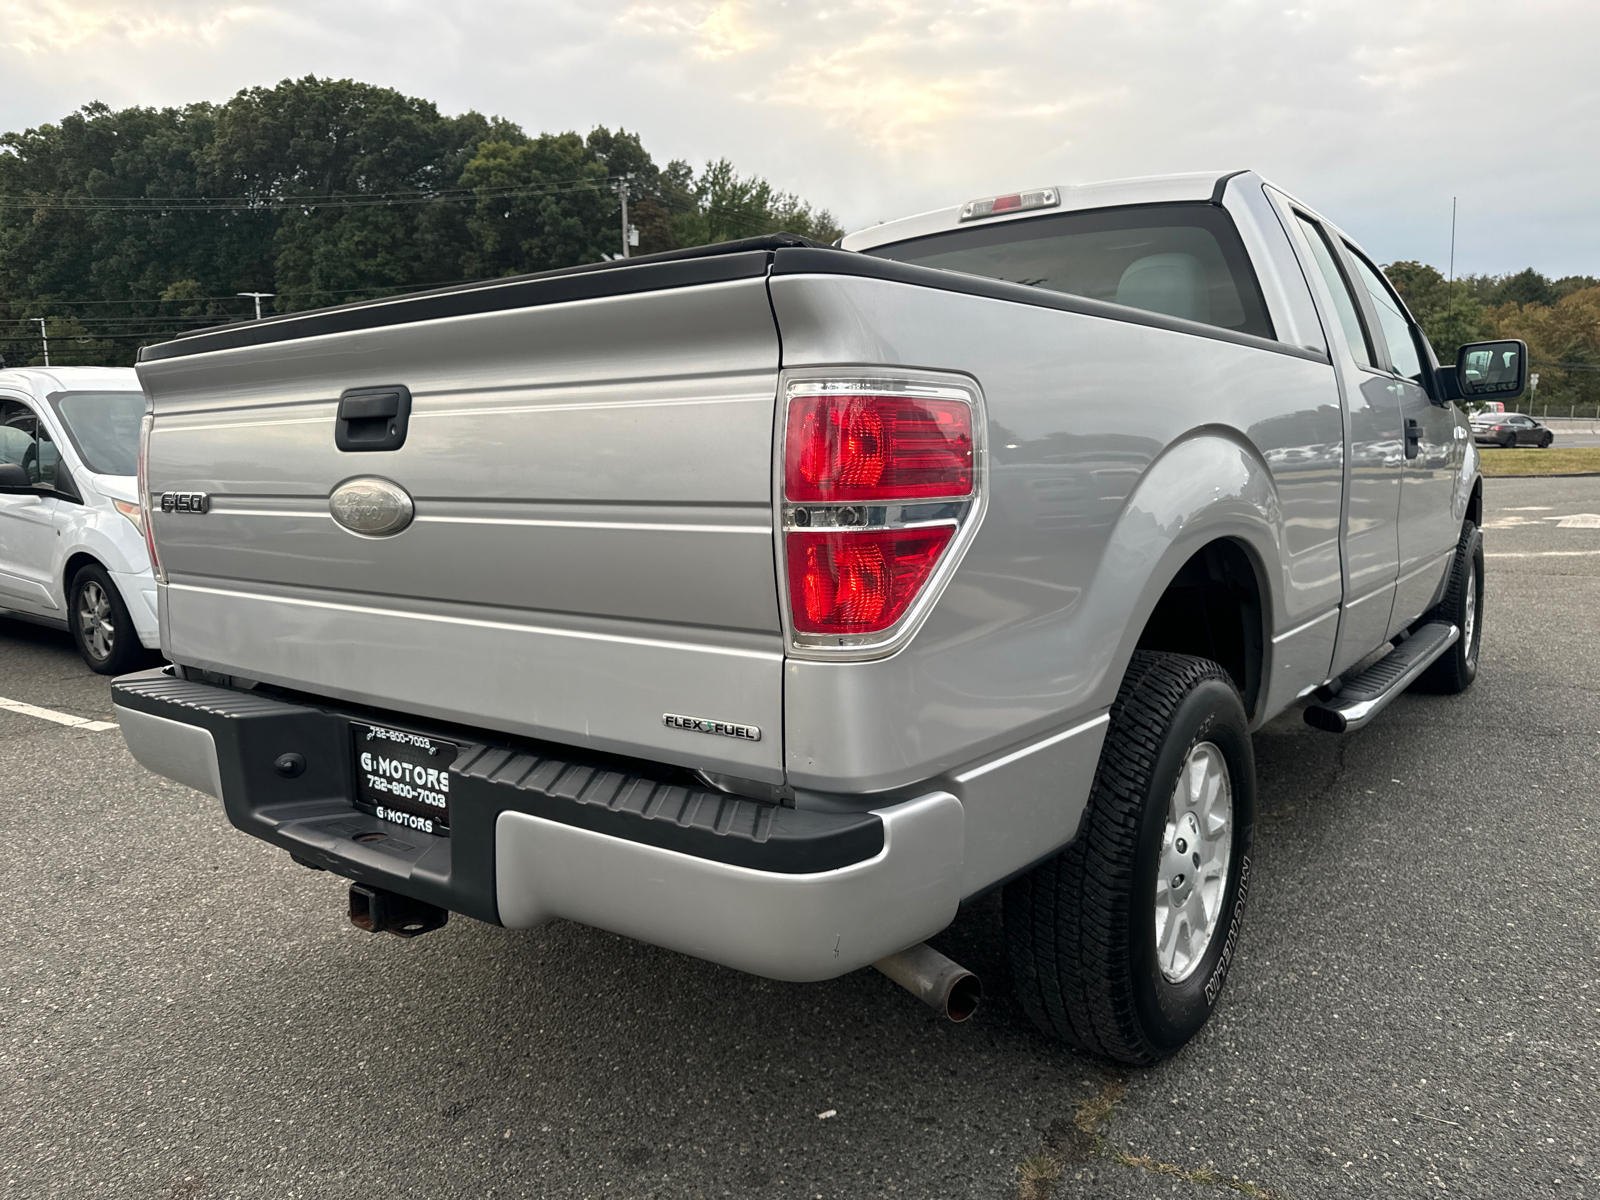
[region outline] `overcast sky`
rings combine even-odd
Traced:
[[[1382,261],[1411,257],[1446,266],[1452,196],[1460,197],[1456,271],[1502,273],[1531,265],[1551,275],[1600,274],[1600,4],[1592,0],[1187,0],[992,0],[976,3],[864,0],[808,2],[521,0],[0,0],[0,41],[6,65],[0,128],[45,124],[95,98],[113,105],[176,105],[307,74],[357,78],[434,100],[447,113],[471,108],[513,119],[531,132],[620,126],[639,131],[657,161],[724,157],[834,212],[847,229],[1030,184],[1064,184],[1175,171],[1252,167],[1340,223]]]

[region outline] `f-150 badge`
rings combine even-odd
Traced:
[[[663,715],[664,723],[667,727],[735,738],[745,740],[758,741],[762,738],[759,727],[670,714]]]
[[[165,513],[183,513],[202,514],[209,511],[209,495],[205,492],[165,492],[160,495],[160,510]]]
[[[371,536],[388,536],[399,532],[410,524],[414,515],[414,505],[411,497],[403,488],[389,480],[376,477],[364,477],[347,481],[332,491],[329,500],[329,510],[336,522],[355,533]]]

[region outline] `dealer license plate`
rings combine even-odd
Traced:
[[[357,803],[382,819],[418,832],[440,835],[449,833],[449,768],[459,750],[456,744],[384,727],[351,723]]]

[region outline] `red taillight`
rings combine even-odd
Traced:
[[[834,502],[964,496],[972,490],[973,438],[970,406],[964,402],[916,397],[851,394],[798,395],[791,401],[787,424],[785,474],[786,498],[798,502]]]
[[[787,566],[794,626],[798,633],[859,634],[885,631],[900,618],[931,574],[939,556],[955,531],[952,526],[848,532],[790,532],[787,536]]]

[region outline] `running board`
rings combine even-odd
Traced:
[[[1433,622],[1420,627],[1383,658],[1347,681],[1334,692],[1326,688],[1317,693],[1317,702],[1305,709],[1305,721],[1316,728],[1335,733],[1354,731],[1364,726],[1458,641],[1461,632],[1455,624]]]

